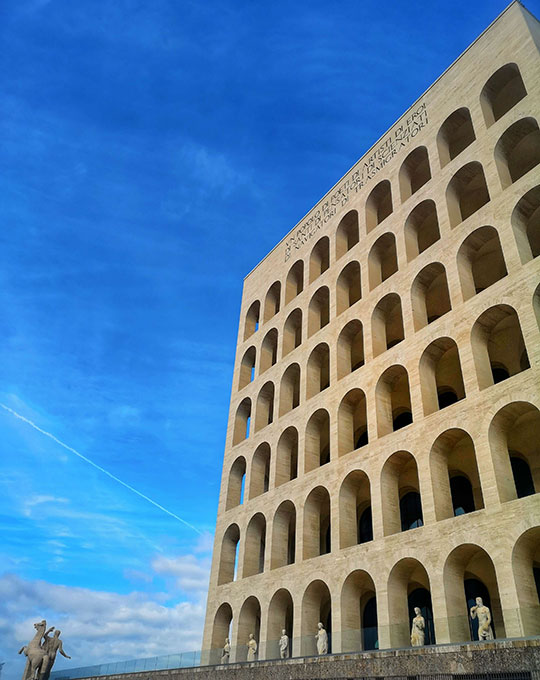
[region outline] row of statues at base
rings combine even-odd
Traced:
[[[36,632],[32,640],[26,645],[19,650],[19,654],[24,654],[27,658],[25,669],[21,680],[48,680],[58,652],[67,659],[72,658],[64,652],[62,641],[60,638],[61,631],[52,627],[47,630],[47,625],[45,619],[40,622],[33,624]],[[50,635],[54,630],[54,636]]]
[[[476,597],[476,604],[470,610],[470,618],[478,620],[478,634],[479,640],[490,640],[494,639],[491,623],[492,619],[490,609],[484,604],[481,597]],[[410,638],[412,646],[416,647],[425,646],[425,620],[419,607],[414,607],[415,616],[412,621]],[[318,656],[328,654],[328,634],[320,621],[315,638]],[[247,645],[247,661],[255,661],[257,653],[258,646],[253,634],[249,634]],[[284,628],[279,643],[280,659],[286,659],[289,655],[289,639]],[[220,663],[229,663],[231,648],[229,638],[226,638]]]

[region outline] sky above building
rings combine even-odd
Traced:
[[[16,652],[31,636],[33,622],[44,618],[62,630],[70,662],[60,657],[57,668],[194,649],[200,646],[225,436],[243,278],[507,5],[505,0],[456,0],[452,3],[306,2],[259,2],[163,0],[4,0],[0,5],[0,430],[0,656],[6,680],[19,676],[24,664]],[[538,17],[540,0],[525,4]]]

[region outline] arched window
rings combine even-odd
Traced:
[[[332,636],[331,597],[328,586],[322,580],[315,580],[307,587],[302,600],[302,606],[301,619],[302,623],[301,630],[301,638],[300,653],[304,656],[313,656],[317,655],[317,648],[315,638],[313,631],[317,631],[317,627],[319,622],[323,624],[328,636],[328,651],[331,652]]]
[[[402,165],[399,172],[399,181],[402,203],[415,193],[425,184],[431,179],[431,175],[428,152],[425,146],[421,146],[414,150],[407,156]]]
[[[437,136],[437,143],[441,169],[456,157],[476,139],[470,113],[468,109],[464,107],[453,112],[444,122],[441,127]]]
[[[383,527],[385,536],[418,527],[423,525],[422,509],[420,498],[417,464],[413,456],[405,451],[400,451],[393,454],[384,464],[381,475],[381,493],[383,498],[387,499],[387,503],[383,505]],[[397,511],[399,499],[399,514]]]
[[[419,330],[442,316],[451,310],[451,305],[445,267],[440,263],[436,262],[428,265],[422,269],[414,279],[411,290],[413,317],[415,330]]]
[[[355,470],[347,475],[340,489],[339,496],[340,538],[340,548],[346,548],[360,543],[368,542],[373,539],[373,532],[371,516],[371,501],[369,477],[362,470]]]
[[[347,252],[355,246],[359,241],[358,211],[354,210],[350,210],[341,220],[336,231],[336,258],[340,258]]]
[[[368,266],[370,290],[372,290],[381,283],[398,271],[398,265],[395,236],[389,232],[379,237],[372,247],[368,257]]]
[[[284,326],[283,337],[283,356],[285,356],[299,346],[302,341],[302,311],[299,309],[295,309],[287,318]]]
[[[323,237],[317,242],[312,251],[310,258],[310,264],[309,281],[312,282],[329,268],[329,237]]]
[[[246,466],[246,462],[245,457],[241,456],[236,459],[231,467],[228,484],[226,506],[226,510],[228,510],[239,505],[243,502],[243,496],[245,480]]]
[[[249,437],[250,430],[251,408],[251,400],[246,397],[239,405],[236,412],[234,429],[233,434],[233,445],[237,444]]]
[[[521,260],[523,264],[539,256],[540,254],[540,184],[526,193],[518,202],[513,211],[511,220]]]
[[[218,574],[218,586],[230,582],[236,579],[236,568],[238,556],[238,546],[240,538],[240,532],[237,524],[232,524],[226,530],[222,541]]]
[[[285,371],[281,380],[280,395],[280,407],[279,412],[280,416],[284,415],[291,410],[297,407],[300,402],[300,374],[301,376],[300,366],[296,363],[289,366]]]
[[[278,442],[277,450],[276,473],[276,479],[275,483],[276,487],[296,478],[298,469],[298,432],[295,427],[289,426],[282,434]]]
[[[255,575],[264,571],[265,557],[266,533],[266,521],[263,513],[258,513],[251,518],[247,527],[246,534],[246,539],[244,554],[244,562],[242,576],[243,578]]]
[[[496,305],[483,312],[474,324],[471,335],[473,353],[478,377],[479,387],[483,389],[506,379],[530,367],[529,361],[516,311],[508,305]]]
[[[268,491],[269,487],[270,467],[270,446],[265,441],[257,447],[253,457],[251,465],[250,486],[249,495],[250,499],[254,498]]]
[[[305,471],[306,473],[330,462],[330,420],[328,412],[324,409],[318,409],[310,418],[306,427],[305,442]]]
[[[340,456],[357,449],[368,444],[367,414],[366,399],[365,394],[360,388],[355,388],[348,392],[341,402],[338,412],[338,455]]]
[[[298,260],[290,269],[286,280],[285,291],[285,304],[287,304],[303,291],[304,281],[304,264],[302,260]]]
[[[276,363],[277,359],[278,333],[277,329],[273,328],[266,335],[261,345],[260,364],[259,370],[261,374]]]
[[[329,553],[331,549],[330,530],[330,497],[328,491],[325,487],[319,486],[310,492],[304,504],[304,515],[303,538],[304,552],[303,559],[308,559]]]
[[[296,510],[294,504],[289,500],[281,503],[274,516],[273,527],[271,565],[271,569],[273,569],[292,564],[295,562],[296,526]]]
[[[307,367],[307,398],[310,398],[327,388],[330,383],[330,357],[329,348],[326,343],[321,343],[313,350],[308,360]]]
[[[406,369],[398,364],[388,368],[380,377],[376,387],[376,403],[378,436],[383,436],[404,427],[412,422],[412,414],[408,375]]]
[[[247,649],[246,642],[252,633],[256,641],[260,641],[261,613],[261,608],[258,600],[255,596],[251,596],[246,599],[241,608],[238,619],[238,626],[233,647],[235,651],[235,661],[247,661]]]
[[[337,348],[337,362],[338,380],[349,374],[364,365],[364,355],[363,328],[362,324],[358,319],[354,319],[345,326],[338,337]]]
[[[329,323],[330,309],[330,301],[329,290],[327,287],[323,287],[318,289],[311,299],[308,310],[308,337],[310,337],[319,330]]]
[[[465,393],[462,372],[457,344],[452,338],[444,337],[434,341],[426,348],[420,360],[420,379],[424,411],[425,415],[435,412],[465,398]]]
[[[247,340],[253,333],[257,331],[259,326],[260,310],[260,302],[257,300],[251,304],[246,315],[245,321],[244,332],[244,340]]]
[[[344,583],[341,594],[341,652],[351,652],[376,648],[377,634],[377,619],[375,587],[373,580],[366,571],[358,569],[349,574]]]
[[[404,334],[403,321],[400,297],[394,293],[390,293],[381,299],[375,308],[372,315],[372,327],[373,355],[376,356],[396,345],[404,339]]]
[[[509,63],[497,70],[489,79],[482,90],[480,97],[480,101],[487,128],[498,120],[521,100],[525,97],[527,93],[518,67],[515,63]]]
[[[389,180],[384,180],[377,184],[369,195],[366,204],[366,228],[368,233],[372,230],[392,213],[393,209],[391,190],[391,186]]]
[[[281,282],[275,282],[270,288],[267,293],[265,301],[264,314],[264,321],[266,322],[271,319],[274,315],[278,313],[280,309],[281,289]]]
[[[512,554],[512,565],[519,607],[519,616],[521,620],[523,636],[537,636],[540,624],[540,527],[536,526],[527,530],[520,536],[515,545]]]
[[[233,616],[232,609],[229,603],[222,603],[215,614],[212,631],[210,656],[209,661],[211,665],[220,663],[223,647],[224,640],[231,637],[231,627]]]
[[[336,292],[337,314],[341,314],[358,301],[361,297],[361,283],[360,264],[356,261],[352,261],[345,267],[337,279]]]
[[[437,212],[435,203],[431,200],[425,200],[420,203],[412,210],[405,223],[404,229],[407,258],[409,262],[440,239],[440,233]]]
[[[401,531],[405,531],[422,526],[423,525],[421,501],[419,492],[415,491],[407,491],[400,499]]]
[[[260,390],[257,400],[257,406],[255,422],[255,431],[257,431],[272,423],[274,415],[274,384],[271,382],[267,382]]]
[[[282,634],[282,630],[285,630],[289,638],[289,643],[288,656],[293,656],[297,655],[296,648],[298,641],[295,635],[293,626],[294,622],[294,610],[292,597],[289,591],[284,588],[280,588],[273,596],[268,606],[267,637],[265,647],[265,659],[280,659],[279,640]]]
[[[477,162],[470,162],[458,170],[449,182],[446,193],[447,204],[451,227],[455,227],[477,211],[490,200],[489,194],[482,165]]]
[[[495,158],[501,182],[502,188],[507,188],[540,163],[540,130],[537,122],[532,116],[515,122],[503,133],[495,147]]]
[[[430,592],[430,580],[425,568],[419,561],[411,557],[406,557],[395,564],[390,573],[387,586],[389,606],[389,616],[392,623],[389,631],[390,643],[391,647],[403,647],[410,646],[411,642],[410,636],[412,619],[415,615],[414,608],[419,607],[425,621],[425,644],[431,644],[435,643],[432,608]]]
[[[457,258],[458,268],[464,301],[469,299],[507,275],[507,270],[498,233],[496,229],[490,226],[485,226],[477,229],[466,238],[458,250]]]
[[[241,362],[239,374],[239,389],[243,389],[247,385],[254,379],[256,358],[256,349],[252,345],[245,353]]]

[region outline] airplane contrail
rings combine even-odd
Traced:
[[[200,535],[203,533],[194,526],[147,496],[88,458],[72,447],[64,443],[51,433],[44,430],[27,418],[0,402],[0,407],[27,424],[42,434],[51,439],[59,445],[76,455],[87,463],[106,475],[132,492],[175,519],[188,527]]]

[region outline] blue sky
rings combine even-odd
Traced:
[[[4,0],[0,5],[0,401],[195,527],[195,531],[154,506],[0,407],[0,656],[7,680],[23,672],[16,650],[30,637],[32,622],[45,616],[63,631],[71,663],[60,658],[58,667],[192,649],[200,645],[243,277],[504,8],[507,2],[456,0],[452,3],[298,2],[147,0]],[[540,0],[526,6],[539,16]]]

